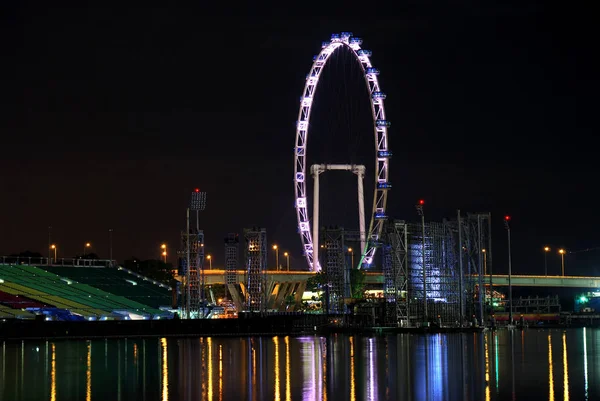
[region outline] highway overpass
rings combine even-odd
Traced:
[[[554,287],[577,288],[589,288],[600,289],[600,277],[566,276],[547,276],[525,275],[512,275],[512,285],[522,287]],[[305,281],[315,273],[304,271],[283,271],[267,270],[268,279],[277,282],[294,282]],[[224,278],[225,270],[206,270],[206,283],[210,285],[213,284],[224,284]],[[365,282],[368,284],[383,285],[383,273],[367,272]],[[493,286],[508,286],[508,275],[494,275],[492,279]],[[241,270],[236,270],[236,280],[242,283],[246,281],[245,276],[245,271]],[[489,285],[490,279],[489,275],[484,278],[484,284]]]
[[[511,275],[511,282],[512,286],[529,287],[554,287],[577,288],[589,288],[600,289],[600,277],[566,276],[546,276],[524,275]],[[508,275],[493,275],[492,282],[493,286],[508,286]],[[484,280],[485,284],[489,285],[490,277],[486,276]]]
[[[314,275],[315,273],[307,271],[283,271],[267,270],[267,279],[276,282],[294,282],[305,281],[310,277]],[[218,270],[214,269],[212,270],[205,270],[206,284],[210,285],[213,284],[224,284],[225,272],[224,270]],[[375,273],[367,272],[365,282],[368,284],[383,284],[383,275],[380,273]],[[236,270],[236,281],[243,283],[246,281],[245,275],[245,271],[241,270]]]

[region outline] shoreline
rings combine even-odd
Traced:
[[[258,316],[246,318],[228,319],[168,320],[93,321],[74,322],[62,321],[35,321],[13,320],[0,322],[0,340],[6,341],[23,340],[44,340],[48,339],[59,340],[112,338],[199,337],[274,336],[331,335],[340,334],[376,336],[380,335],[409,334],[431,334],[476,333],[511,329],[503,326],[489,327],[478,326],[473,327],[346,327],[328,324],[326,315],[280,315],[278,316]],[[513,326],[513,330],[544,329],[559,329],[585,327],[577,325]]]

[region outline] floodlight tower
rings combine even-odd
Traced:
[[[204,285],[205,281],[204,272],[204,234],[199,228],[199,212],[204,210],[206,205],[206,192],[201,192],[196,188],[192,193],[190,203],[186,213],[186,232],[182,234],[182,247],[185,252],[185,274],[183,314],[185,318],[200,317],[202,305],[204,298]],[[195,228],[190,228],[190,211],[196,211],[196,220]]]
[[[224,240],[225,242],[225,278],[226,290],[235,285],[239,283],[237,281],[237,277],[239,250],[239,235],[236,233],[228,233]]]

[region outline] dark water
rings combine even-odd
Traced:
[[[403,335],[384,337],[335,336],[329,337],[286,337],[94,340],[90,341],[31,341],[2,343],[0,351],[0,400],[30,400],[264,400],[568,400],[600,400],[600,330],[588,329],[567,330],[536,330],[460,335]]]

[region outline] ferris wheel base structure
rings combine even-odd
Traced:
[[[319,261],[319,214],[320,196],[319,192],[320,188],[319,175],[326,171],[349,171],[357,175],[358,189],[359,224],[360,246],[361,256],[365,251],[366,241],[365,222],[363,182],[366,169],[364,165],[344,164],[315,164],[311,166],[311,173],[314,185],[313,198],[313,260]]]
[[[302,241],[304,254],[311,271],[320,271],[319,255],[319,209],[318,205],[319,193],[318,175],[327,170],[349,170],[358,175],[359,193],[359,215],[361,254],[357,268],[371,266],[383,228],[383,223],[387,219],[386,212],[387,195],[391,185],[389,181],[389,161],[392,154],[388,147],[388,130],[391,124],[386,118],[384,103],[386,95],[379,87],[379,70],[373,67],[370,59],[372,52],[361,48],[362,39],[355,37],[349,31],[340,34],[333,34],[329,42],[323,42],[320,53],[313,58],[313,64],[307,77],[302,96],[296,126],[296,137],[294,151],[294,170],[295,204],[299,233]],[[307,142],[312,107],[321,73],[333,53],[342,48],[349,49],[360,68],[369,93],[373,123],[373,130],[375,141],[374,195],[371,218],[368,231],[365,224],[363,181],[366,169],[354,170],[357,165],[337,165],[323,164],[311,166],[310,175],[307,171]],[[311,174],[313,178],[315,187],[312,222],[309,213],[309,202],[307,196],[307,180]]]

